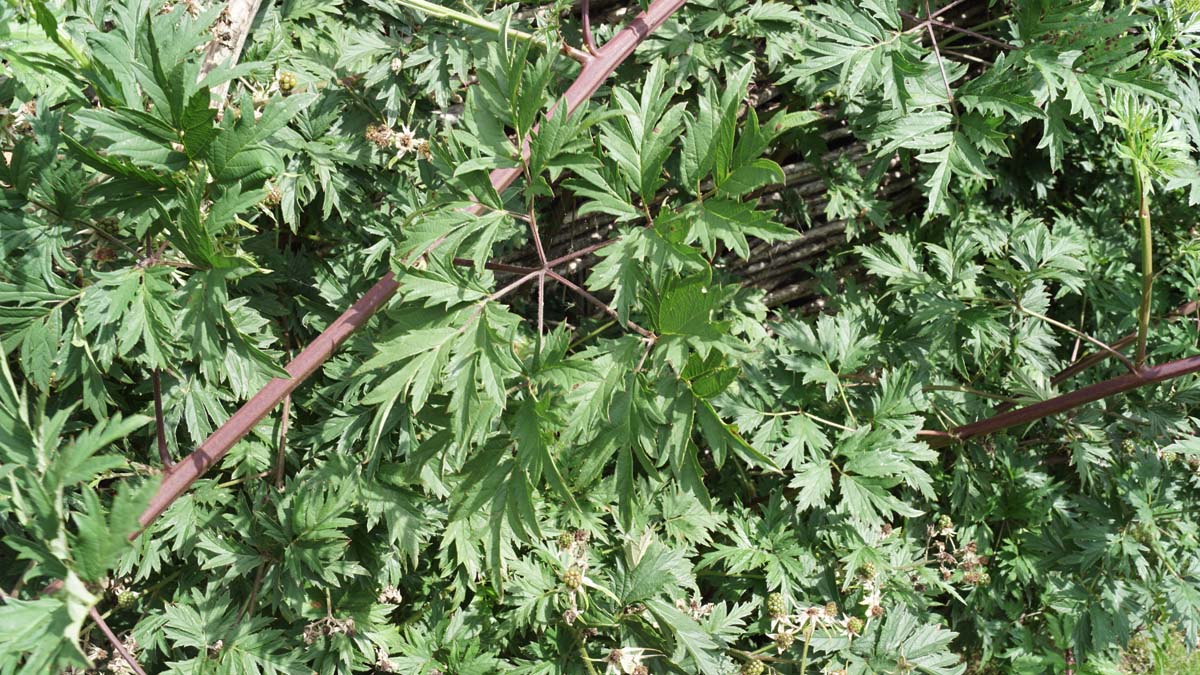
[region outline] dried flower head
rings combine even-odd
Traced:
[[[795,641],[795,631],[790,629],[786,629],[766,635],[774,641],[777,652],[782,653],[791,648]]]
[[[108,652],[97,645],[88,645],[87,649],[85,652],[85,658],[90,662],[94,663],[98,661],[106,659],[108,656]]]
[[[426,139],[418,139],[416,142],[415,149],[416,153],[420,159],[428,161],[432,159],[432,154],[429,141]]]
[[[394,133],[392,129],[384,125],[371,124],[367,128],[364,135],[367,140],[378,148],[383,149],[391,147],[394,139]]]
[[[377,601],[382,604],[399,605],[403,601],[403,597],[400,591],[395,586],[388,586],[381,591],[378,596]]]
[[[396,667],[394,663],[390,661],[387,651],[382,648],[377,646],[376,649],[376,657],[375,668],[377,671],[387,673],[396,672]]]
[[[282,202],[282,193],[278,186],[273,183],[269,183],[268,186],[267,193],[262,200],[262,205],[269,209],[276,207]]]
[[[340,635],[354,636],[355,632],[355,626],[353,618],[348,618],[343,620],[332,617],[324,617],[306,625],[302,635],[305,643],[310,645],[316,642],[319,638]]]
[[[715,606],[711,603],[701,603],[701,597],[697,596],[688,601],[681,599],[676,600],[676,608],[690,616],[697,621],[706,618],[712,614]]]

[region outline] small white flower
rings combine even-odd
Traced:
[[[399,132],[396,132],[393,138],[393,144],[397,151],[397,158],[402,158],[409,152],[417,150],[417,143],[418,139],[414,131],[404,124]]]
[[[868,608],[868,614],[874,616],[878,616],[882,615],[882,606],[881,591],[877,584],[870,583],[865,586],[868,593],[859,603]]]
[[[806,626],[811,625],[813,629],[826,623],[826,613],[823,606],[812,606],[805,609],[792,617],[788,617],[796,630],[803,631]]]
[[[770,624],[770,629],[775,632],[789,631],[793,631],[799,628],[794,621],[795,618],[799,618],[799,615],[796,617],[785,615],[784,616],[772,617]]]
[[[632,675],[642,666],[642,662],[646,655],[647,649],[636,647],[626,647],[618,649],[612,649],[606,660],[607,664],[605,675]]]

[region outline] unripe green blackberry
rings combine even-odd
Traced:
[[[577,590],[582,586],[583,578],[583,571],[578,565],[572,565],[563,575],[563,581],[567,588],[571,590]]]
[[[795,640],[794,634],[790,632],[781,632],[776,635],[775,642],[777,649],[781,652],[788,650],[793,644]]]
[[[762,675],[765,669],[763,663],[756,659],[741,664],[740,675]]]
[[[847,623],[847,628],[849,632],[855,635],[860,635],[865,627],[864,622],[861,618],[855,617],[851,617]]]
[[[559,548],[565,550],[569,548],[573,542],[573,538],[570,532],[561,532],[557,538],[557,544]]]
[[[873,563],[867,562],[862,565],[859,571],[859,574],[862,579],[871,579],[875,577],[877,571],[875,566]]]
[[[277,81],[281,92],[286,95],[293,91],[298,84],[298,80],[295,74],[287,71],[281,71],[278,76]]]
[[[774,618],[782,618],[786,616],[787,610],[783,596],[779,593],[771,593],[767,599],[767,612],[769,617]]]
[[[116,603],[118,608],[123,610],[128,609],[134,605],[138,594],[129,590],[124,590],[117,594],[116,599]]]
[[[827,603],[824,609],[827,616],[834,617],[838,612],[838,607],[836,603],[831,601]]]
[[[1136,444],[1133,439],[1127,438],[1122,441],[1122,450],[1126,453],[1131,454],[1136,451]]]
[[[948,515],[944,515],[939,518],[938,523],[939,529],[944,530],[952,529],[954,525],[952,520]]]

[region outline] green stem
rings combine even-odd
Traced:
[[[805,636],[805,639],[802,650],[800,666],[799,671],[801,675],[806,674],[807,660],[807,656],[812,633],[813,633],[812,625],[810,624],[807,628]]]
[[[1007,402],[1018,402],[1019,399],[983,391],[971,387],[950,385],[928,385],[921,388],[925,391],[930,392],[957,392],[969,394],[985,398]]]
[[[1109,353],[1118,359],[1132,372],[1136,373],[1141,364],[1136,365],[1127,357],[1106,343],[1068,325],[1025,307],[1018,301],[996,298],[991,298],[979,296],[961,296],[963,300],[968,301],[983,302],[1012,307],[1015,311],[1044,322],[1092,344]]]
[[[480,17],[465,13],[424,0],[397,0],[399,4],[417,10],[434,17],[453,20],[464,24],[483,29],[499,34],[502,29],[500,25]],[[512,28],[507,28],[507,34],[511,37],[525,41],[545,45],[544,41],[531,34]]]
[[[843,385],[839,377],[837,380],[837,387],[842,401],[852,425],[856,427],[858,426],[856,419],[850,405]],[[832,372],[832,367],[828,360],[825,360],[826,367]]]
[[[575,340],[569,345],[568,349],[573,349],[579,345],[586,342],[591,339],[602,333],[609,328],[616,324],[616,320],[612,319],[604,323],[590,333]]]
[[[532,43],[543,47],[549,51],[553,51],[560,48],[541,37],[520,30],[504,26],[475,15],[448,8],[426,0],[396,0],[401,5],[419,11],[434,17],[456,21],[463,24],[482,29],[498,34],[504,33],[512,38]],[[560,49],[578,61],[585,57],[581,52],[564,44]]]
[[[585,644],[579,632],[571,628],[571,632],[577,643],[580,657],[590,675],[598,675],[596,670],[587,651]]]
[[[1135,364],[1140,368],[1145,363],[1147,338],[1150,318],[1153,280],[1153,248],[1151,224],[1149,209],[1149,186],[1145,176],[1140,170],[1135,170],[1135,180],[1139,196],[1138,218],[1140,223],[1141,237],[1142,294],[1138,318],[1137,346]]]

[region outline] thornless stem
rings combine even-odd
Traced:
[[[549,50],[555,49],[549,42],[540,37],[512,28],[505,29],[500,25],[477,16],[456,10],[423,0],[398,0],[400,4],[435,17],[452,20],[464,24],[490,31],[499,34],[503,31],[510,37],[542,46]],[[561,51],[573,59],[584,64],[591,56],[565,44],[561,46]]]
[[[812,633],[814,629],[811,623],[807,627],[808,629],[805,635],[805,640],[803,646],[799,673],[805,673],[807,669],[807,664],[808,652]]]
[[[935,32],[932,25],[930,23],[933,19],[928,0],[925,0],[925,6],[927,18],[926,26],[945,88],[947,94],[948,104],[954,102],[954,96],[945,69],[941,53],[939,49]]]
[[[598,307],[614,318],[620,321],[618,313],[609,305],[581,287],[567,279],[553,270],[547,270],[546,274]],[[653,337],[652,333],[634,322],[627,320],[625,323],[633,330],[644,337],[649,338]]]
[[[1140,368],[1145,363],[1147,339],[1150,317],[1153,281],[1153,255],[1151,222],[1149,210],[1149,184],[1141,170],[1135,170],[1136,185],[1139,195],[1139,208],[1138,213],[1141,235],[1142,295],[1138,318],[1138,332],[1135,364]]]
[[[281,416],[279,437],[277,451],[276,464],[274,468],[274,483],[277,490],[283,490],[285,463],[286,447],[289,424],[291,401],[291,396],[289,394],[284,397]]]
[[[544,330],[544,309],[545,305],[544,294],[546,273],[544,269],[538,278],[538,296],[537,319],[537,332],[539,343],[540,343]]]
[[[1017,310],[1033,318],[1038,319],[1069,333],[1102,349],[1119,360],[1132,372],[1136,372],[1140,366],[1134,364],[1126,356],[1104,342],[1061,322],[1023,307],[1019,303],[1013,305]]]
[[[595,251],[616,243],[617,239],[615,238],[593,244],[582,249],[564,255],[547,262],[547,267],[558,267],[563,264],[587,255]]]
[[[165,422],[163,410],[161,389],[160,372],[159,368],[153,368],[152,373],[153,396],[156,427],[156,440],[161,462],[165,470],[170,468],[175,464],[170,456],[165,434]]]
[[[508,285],[494,292],[478,302],[476,308],[472,314],[459,330],[460,333],[465,331],[472,321],[480,315],[488,303],[495,301],[514,291],[529,281],[544,274],[543,270],[535,270],[519,278]]]
[[[547,262],[536,218],[536,214],[534,209],[530,208],[528,215],[529,223],[532,236],[535,245],[536,251],[543,268],[547,267]]]
[[[485,269],[517,274],[525,274],[536,271],[536,269],[522,266],[510,265],[502,263],[488,262],[484,264]],[[472,267],[476,266],[476,261],[463,258],[453,258],[454,265]]]

